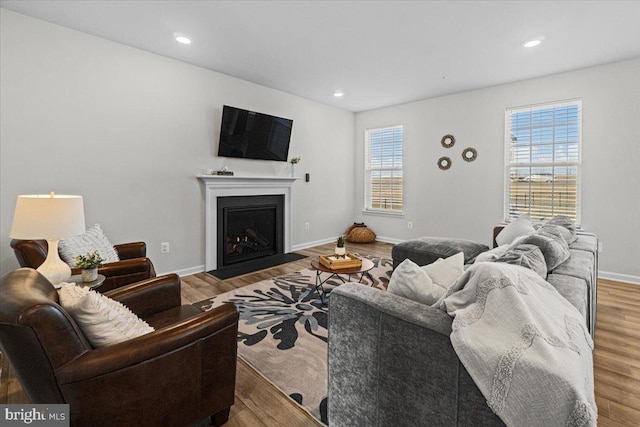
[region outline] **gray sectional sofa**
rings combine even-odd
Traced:
[[[485,399],[459,359],[451,344],[452,319],[441,310],[359,284],[349,283],[332,290],[330,306],[328,362],[328,409],[329,425],[335,426],[504,426],[503,422],[488,407]],[[598,240],[594,234],[579,231],[576,241],[569,245],[570,257],[548,274],[547,281],[585,316],[585,321],[592,336],[595,328]]]

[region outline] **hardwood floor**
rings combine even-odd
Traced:
[[[640,426],[640,286],[601,279],[598,282],[598,298],[594,356],[594,371],[596,402],[598,406],[599,419],[598,426]]]
[[[598,286],[598,300],[594,360],[595,392],[599,415],[598,426],[640,426],[640,286],[600,279]],[[227,427],[251,426],[316,426],[320,425],[243,361],[239,359],[237,371],[236,398]],[[309,258],[227,280],[221,280],[204,273],[183,277],[182,299],[184,303],[194,303],[215,295],[262,280],[308,268]],[[28,401],[7,362],[3,359],[0,387],[0,403],[24,403]],[[390,258],[392,245],[378,242],[372,244],[347,244],[347,251],[357,252]],[[333,251],[333,243],[300,251],[304,255],[315,256]]]

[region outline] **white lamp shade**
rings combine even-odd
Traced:
[[[85,233],[85,226],[83,200],[82,196],[68,195],[52,195],[18,195],[10,236],[12,238],[24,240],[39,239],[57,239]]]

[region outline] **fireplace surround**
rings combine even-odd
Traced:
[[[220,267],[218,260],[217,228],[218,224],[218,198],[238,196],[279,195],[283,196],[283,206],[282,210],[283,220],[282,253],[287,253],[291,252],[292,188],[294,182],[301,178],[287,177],[248,177],[230,176],[200,175],[196,177],[201,182],[204,193],[204,221],[205,271],[215,270]]]

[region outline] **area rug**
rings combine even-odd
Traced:
[[[205,311],[227,302],[235,303],[240,315],[238,335],[238,354],[262,375],[322,423],[327,424],[327,367],[328,305],[322,303],[315,289],[316,271],[311,269],[301,271],[252,284],[194,304]],[[374,262],[374,268],[369,272],[371,277],[363,276],[362,284],[385,290],[392,272],[392,263],[390,259],[364,256]],[[324,284],[326,291],[343,283],[338,278],[332,278]],[[350,278],[355,281],[360,280],[360,274]],[[322,279],[328,277],[328,273],[322,273]]]

